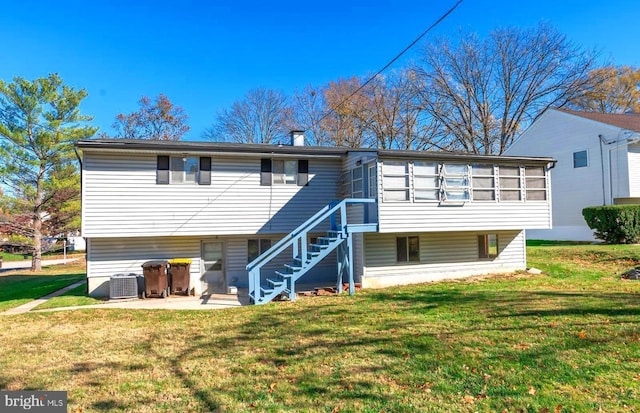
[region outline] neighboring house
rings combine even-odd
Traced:
[[[640,114],[609,114],[558,109],[549,109],[536,120],[504,154],[509,155],[532,156],[547,156],[557,159],[557,165],[552,169],[553,229],[527,231],[527,238],[532,239],[590,241],[595,240],[593,232],[587,225],[582,215],[582,209],[591,206],[631,203],[640,203]]]
[[[246,287],[255,303],[265,302],[282,293],[293,295],[296,283],[325,283],[360,282],[364,288],[416,283],[495,272],[509,272],[526,268],[524,228],[549,229],[551,220],[548,168],[554,161],[550,158],[479,156],[435,152],[337,148],[301,146],[303,135],[295,134],[290,145],[273,145],[97,139],[80,141],[77,145],[82,151],[82,234],[87,240],[87,270],[89,294],[107,296],[110,276],[117,273],[141,273],[143,262],[154,259],[191,258],[191,285],[197,294],[224,292],[230,287]]]

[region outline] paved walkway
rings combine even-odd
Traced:
[[[86,283],[86,280],[82,280],[56,291],[38,299],[29,302],[14,308],[8,310],[0,314],[5,315],[20,314],[28,312],[39,305],[42,304],[51,298],[61,295],[69,291]]]
[[[29,258],[29,260],[9,261],[3,261],[0,271],[5,271],[23,269],[30,269],[32,262]],[[42,260],[41,263],[42,267],[47,266],[65,264],[65,260],[63,259],[50,259],[46,260]],[[71,258],[67,258],[66,263],[70,263],[82,259],[79,257],[75,257]]]
[[[249,305],[249,299],[248,295],[216,294],[214,295],[201,297],[185,296],[172,296],[165,298],[129,299],[117,299],[106,301],[104,303],[80,306],[52,308],[52,309],[37,310],[34,312],[42,312],[63,311],[92,308],[109,309],[148,309],[183,310],[211,310],[236,307],[244,305]]]
[[[189,296],[172,296],[165,298],[131,299],[118,299],[110,300],[97,304],[36,310],[34,308],[52,298],[63,294],[70,290],[82,285],[86,283],[86,280],[82,280],[35,300],[29,302],[1,313],[0,315],[10,315],[21,314],[29,312],[49,312],[96,308],[107,309],[159,309],[182,310],[210,310],[237,307],[250,304],[249,298],[246,292],[241,290],[238,294],[215,294],[208,296],[199,297]]]

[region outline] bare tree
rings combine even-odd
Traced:
[[[231,108],[220,111],[214,124],[203,133],[203,137],[210,140],[221,141],[228,141],[242,143],[275,143],[283,139],[288,132],[286,120],[291,117],[288,113],[287,98],[282,92],[269,89],[260,88],[249,91],[243,100],[237,101],[232,104]]]
[[[414,68],[422,107],[426,121],[436,122],[440,148],[485,154],[502,154],[513,141],[517,134],[539,116],[546,108],[563,106],[578,95],[587,82],[587,75],[593,66],[595,55],[582,49],[568,41],[565,36],[549,25],[541,24],[535,29],[506,28],[494,31],[484,40],[473,34],[461,34],[459,42],[453,46],[448,40],[441,40],[432,44],[425,49],[421,64]]]
[[[627,66],[617,67],[613,66],[598,68],[591,71],[588,76],[588,81],[581,95],[573,99],[570,103],[570,107],[580,110],[607,113],[623,113],[629,111],[640,112],[640,69]]]
[[[116,131],[115,138],[162,140],[180,140],[185,133],[189,131],[190,127],[186,123],[188,117],[182,108],[173,104],[163,93],[156,98],[154,104],[148,97],[144,96],[138,101],[140,108],[138,111],[127,114],[117,114],[116,120],[112,126]],[[102,137],[107,137],[104,133]]]
[[[327,113],[327,105],[324,96],[323,91],[319,88],[309,85],[303,89],[295,92],[290,100],[291,104],[287,112],[288,116],[285,122],[290,130],[305,130],[305,137],[309,143],[318,146],[333,146],[333,140],[328,130],[323,127],[322,117]]]

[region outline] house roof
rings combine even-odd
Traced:
[[[621,128],[637,132],[640,132],[640,114],[636,113],[629,113],[619,114],[595,112],[578,111],[567,109],[555,109],[559,111],[581,117]]]
[[[480,155],[440,151],[387,150],[371,148],[322,147],[314,146],[296,146],[280,144],[257,144],[214,142],[140,140],[120,139],[89,139],[76,142],[76,146],[84,150],[113,150],[120,151],[124,150],[160,152],[218,153],[225,153],[262,155],[270,154],[343,157],[350,153],[374,153],[381,157],[406,158],[422,158],[427,159],[478,162],[502,162],[513,163],[517,162],[538,163],[545,163],[554,162],[554,158],[542,157]]]

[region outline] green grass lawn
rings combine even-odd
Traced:
[[[6,275],[0,274],[0,312],[23,304],[46,295],[81,280],[86,278],[85,263],[80,264],[70,264],[66,266],[60,266],[44,267],[42,271],[35,273],[28,271],[11,271]]]
[[[34,310],[38,310],[55,308],[64,307],[79,306],[104,303],[104,300],[89,297],[86,292],[87,288],[86,283],[59,296],[50,299],[34,308]]]
[[[380,290],[359,291],[355,297],[341,296],[302,298],[295,302],[213,311],[189,311],[93,309],[0,317],[0,389],[51,389],[68,391],[70,412],[204,412],[219,411],[242,412],[478,412],[640,412],[640,281],[619,280],[619,273],[640,264],[640,246],[556,246],[528,248],[529,265],[548,271],[548,275],[515,274]]]

